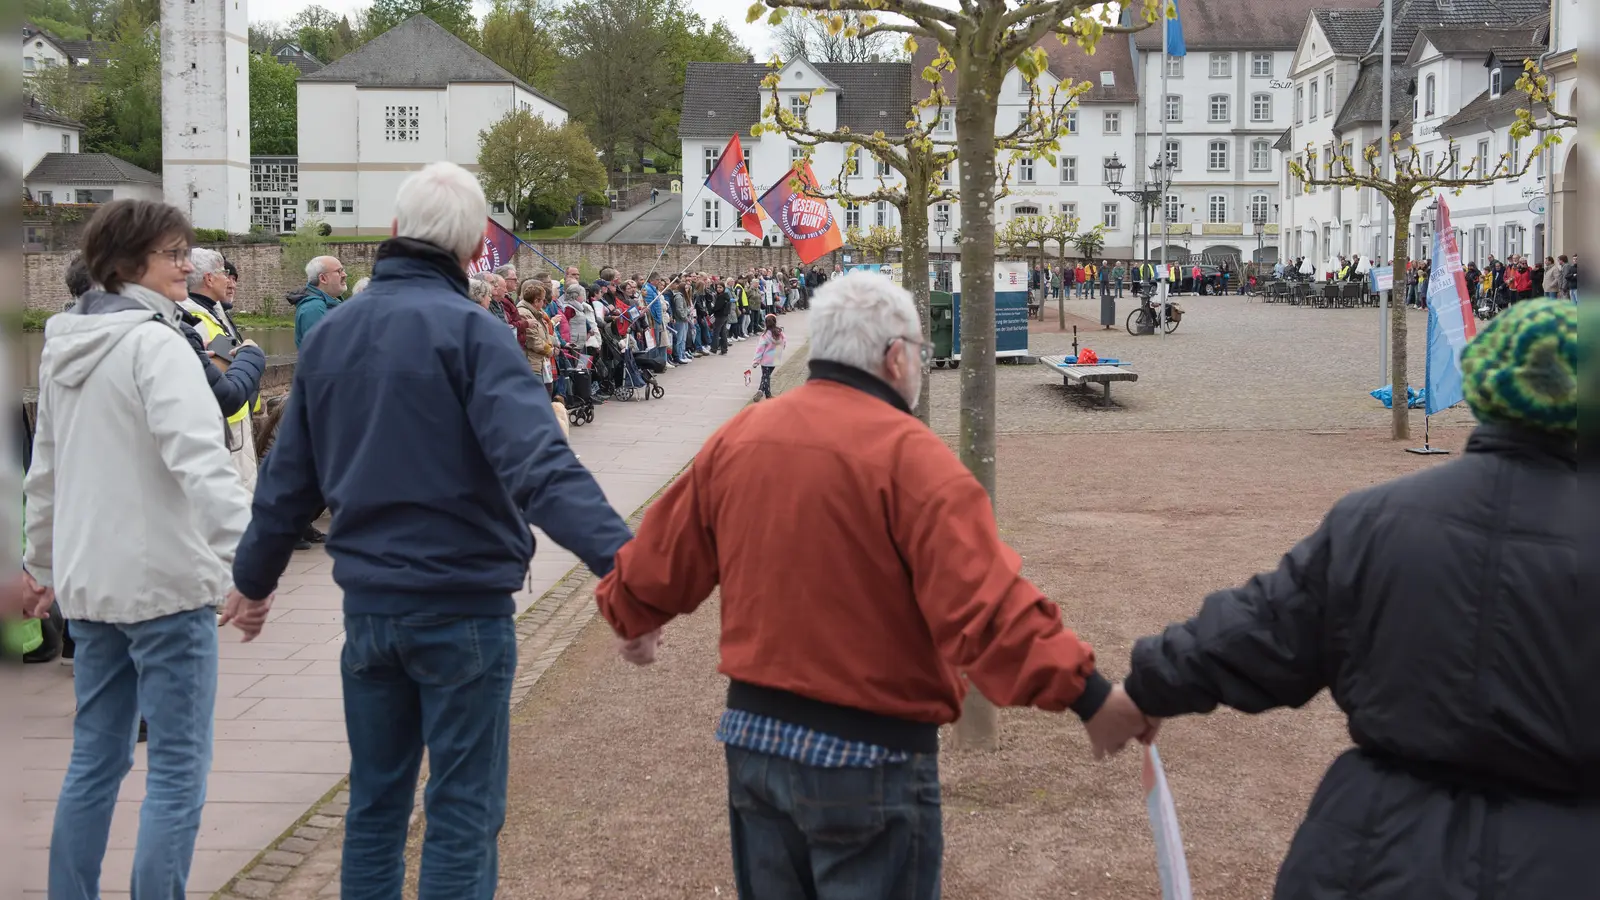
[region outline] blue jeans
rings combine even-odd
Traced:
[[[347,900],[399,900],[403,892],[405,843],[424,746],[431,770],[424,797],[427,827],[421,860],[418,900],[486,900],[495,894],[498,876],[497,838],[505,818],[509,729],[509,696],[517,659],[514,621],[509,617],[465,617],[422,613],[399,615],[347,615],[341,665],[345,714],[351,754],[350,799],[342,857],[341,896]],[[441,607],[448,607],[449,597],[439,597]]]
[[[689,323],[682,321],[672,323],[675,337],[676,362],[683,362],[689,360]]]
[[[819,768],[727,745],[732,857],[739,900],[936,900],[940,895],[943,840],[937,755],[920,753],[907,761],[868,768]]]
[[[73,620],[70,631],[76,644],[74,682],[77,704],[70,761],[56,809],[49,852],[48,897],[52,900],[96,900],[100,895],[100,874],[120,784],[131,769],[141,713],[148,726],[148,773],[132,867],[131,893],[145,900],[183,900],[210,771],[218,661],[218,631],[214,609],[209,606],[130,625]]]

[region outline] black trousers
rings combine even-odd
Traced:
[[[726,355],[728,348],[728,316],[718,316],[713,319],[712,332],[712,351]]]

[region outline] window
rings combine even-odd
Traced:
[[[946,165],[941,171],[939,182],[943,185],[948,185],[952,184],[953,174],[951,165]]]
[[[1226,194],[1214,193],[1208,196],[1208,222],[1212,224],[1220,224],[1228,221],[1228,202]]]
[[[491,205],[491,213],[498,215],[505,215],[507,208],[505,202],[500,200],[496,200]]]
[[[1507,155],[1509,159],[1509,167],[1508,171],[1513,174],[1519,173],[1521,168],[1520,149],[1520,143],[1516,137],[1508,134],[1507,139]]]
[[[882,227],[888,227],[890,224],[889,204],[885,201],[880,200],[875,203],[875,225]]]
[[[1250,159],[1250,170],[1260,172],[1270,170],[1270,143],[1264,139],[1258,139],[1251,142]]]
[[[803,125],[807,122],[807,118],[809,106],[807,99],[801,95],[796,95],[789,98],[789,113]]]
[[[1179,195],[1175,194],[1168,194],[1164,197],[1163,204],[1163,211],[1166,223],[1176,223],[1180,221],[1182,205]]]
[[[1251,77],[1266,78],[1271,78],[1273,69],[1271,52],[1254,52],[1251,56]]]
[[[53,196],[53,192],[49,191],[42,191],[39,195],[39,205],[48,206],[54,205]]]
[[[71,153],[71,133],[65,133],[61,135],[61,152],[66,153]]]
[[[1257,93],[1252,96],[1251,115],[1251,121],[1259,123],[1264,122],[1270,122],[1272,117],[1272,96],[1268,93]]]
[[[1432,174],[1434,170],[1435,157],[1433,152],[1424,153],[1423,160],[1423,172]]]
[[[1325,177],[1330,178],[1333,176],[1334,168],[1334,152],[1333,145],[1330,143],[1323,146],[1324,174]],[[1324,185],[1325,190],[1332,187],[1329,185]]]
[[[1022,96],[1028,96],[1032,93],[1030,83],[1026,76],[1019,70],[1017,71],[1018,81],[1018,89],[1017,93]]]
[[[1491,69],[1490,75],[1489,90],[1491,98],[1498,98],[1502,92],[1502,73],[1500,68]]]
[[[1212,52],[1209,56],[1209,73],[1212,78],[1223,78],[1231,76],[1231,67],[1232,55],[1228,52]]]
[[[250,191],[261,193],[292,193],[298,190],[297,177],[297,164],[293,162],[269,163],[257,163],[253,162],[251,166]]]
[[[709,179],[715,167],[719,156],[719,151],[713,147],[706,147],[703,152],[703,159],[704,177]]]
[[[1436,114],[1436,99],[1437,91],[1436,76],[1430,74],[1425,78],[1424,99],[1424,115],[1430,117]]]
[[[320,201],[312,199],[307,199],[306,202],[307,213],[318,213],[320,210]]]
[[[750,147],[742,147],[741,159],[746,173],[748,174],[751,172],[750,163]]]
[[[353,208],[354,204],[352,199],[344,199],[340,201],[340,210],[341,214],[353,214]]]
[[[385,140],[393,142],[415,142],[420,140],[420,107],[413,105],[385,106]]]
[[[804,148],[797,146],[791,146],[789,149],[789,159],[791,167],[793,167],[804,159]]]
[[[721,230],[720,219],[720,200],[703,200],[703,230],[717,231]]]
[[[1164,109],[1164,117],[1167,122],[1181,122],[1182,100],[1181,95],[1170,94],[1165,96]]]
[[[1325,81],[1325,88],[1323,94],[1323,114],[1330,117],[1333,113],[1334,95],[1334,73],[1330,71],[1327,74]]]
[[[1120,111],[1105,111],[1103,119],[1103,133],[1107,135],[1113,135],[1120,134]]]
[[[950,134],[954,132],[953,121],[953,110],[941,109],[939,115],[937,127],[938,134]]]
[[[1229,166],[1229,146],[1226,140],[1213,140],[1209,142],[1207,158],[1208,162],[1208,171],[1226,171]]]
[[[1061,183],[1066,184],[1076,184],[1078,181],[1078,169],[1076,157],[1062,157],[1060,163]]]
[[[889,163],[884,159],[874,156],[875,168],[875,175],[879,178],[886,178],[889,174]]]
[[[1035,217],[1039,215],[1039,209],[1036,205],[1030,204],[1019,204],[1013,208],[1013,218],[1018,219],[1030,217]]]
[[[1079,111],[1074,109],[1064,112],[1063,126],[1065,133],[1070,135],[1074,135],[1078,134],[1079,128]]]
[[[36,67],[36,61],[34,57],[28,56],[23,59],[23,67],[24,71],[35,71]]]
[[[1489,140],[1485,139],[1479,141],[1477,145],[1477,175],[1480,177],[1487,177],[1490,170],[1490,164],[1489,160],[1490,152],[1490,144]]]
[[[1210,95],[1208,102],[1208,121],[1215,123],[1225,123],[1229,121],[1229,97],[1225,94]]]
[[[1177,171],[1181,169],[1181,146],[1180,141],[1173,139],[1166,140],[1165,148],[1167,168],[1173,171]]]
[[[1062,202],[1060,205],[1060,211],[1062,216],[1069,219],[1076,219],[1078,215],[1077,210],[1077,204],[1074,202]]]
[[[1319,115],[1319,82],[1313,78],[1309,85],[1309,120],[1316,120]]]
[[[1115,202],[1102,203],[1102,223],[1107,230],[1116,230],[1120,228],[1120,204]]]
[[[1257,192],[1250,195],[1250,209],[1251,221],[1264,223],[1270,221],[1270,199],[1268,194],[1264,192]]]
[[[1295,105],[1294,116],[1296,125],[1302,124],[1304,109],[1305,91],[1303,86],[1297,86],[1295,92]]]
[[[1030,157],[1023,157],[1018,160],[1018,178],[1020,183],[1026,184],[1030,184],[1034,182],[1034,160]]]
[[[861,210],[860,203],[848,202],[844,204],[845,222],[846,228],[859,230],[861,223]]]
[[[852,177],[864,176],[865,172],[863,158],[864,151],[858,147],[850,151],[850,157],[851,165],[850,169]]]
[[[1168,56],[1166,63],[1166,72],[1169,77],[1178,78],[1182,78],[1184,57],[1180,56]]]

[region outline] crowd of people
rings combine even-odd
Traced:
[[[1462,355],[1463,391],[1481,424],[1458,459],[1347,497],[1270,572],[1209,596],[1194,617],[1138,641],[1117,684],[1002,539],[990,495],[946,443],[912,414],[931,355],[909,293],[879,274],[853,271],[797,298],[811,305],[809,380],[725,422],[653,505],[635,536],[573,452],[551,407],[546,368],[507,327],[584,356],[590,327],[630,339],[641,329],[692,362],[693,345],[666,337],[673,294],[710,296],[711,352],[724,352],[736,314],[765,374],[783,343],[779,297],[738,307],[750,279],[599,280],[519,284],[510,270],[474,278],[486,201],[477,177],[452,163],[432,163],[399,185],[393,228],[358,299],[339,301],[345,275],[335,259],[311,262],[293,386],[251,490],[230,423],[255,397],[246,348],[224,326],[227,268],[193,250],[194,233],[180,209],[156,201],[118,200],[98,210],[82,236],[87,287],[73,311],[47,324],[32,463],[25,478],[24,571],[0,601],[37,619],[57,604],[79,634],[73,743],[47,850],[51,898],[97,898],[102,859],[141,714],[151,734],[131,890],[142,897],[183,897],[210,772],[220,626],[251,642],[272,625],[275,592],[297,545],[323,510],[345,619],[340,673],[350,761],[339,892],[347,900],[397,900],[405,893],[407,837],[423,754],[429,767],[418,898],[494,897],[509,775],[510,696],[517,669],[516,603],[540,533],[574,553],[600,580],[595,599],[627,662],[653,663],[664,627],[720,590],[720,668],[730,682],[715,738],[724,745],[734,878],[740,898],[939,897],[943,848],[938,729],[957,719],[969,684],[997,704],[1076,714],[1095,758],[1155,739],[1166,717],[1300,707],[1327,689],[1348,716],[1353,746],[1332,764],[1280,871],[1277,896],[1391,899],[1492,894],[1511,900],[1580,896],[1594,883],[1597,803],[1592,599],[1578,589],[1575,304],[1537,298],[1490,322]]]
[[[1491,253],[1482,266],[1474,259],[1464,265],[1464,278],[1470,302],[1481,317],[1488,318],[1517,302],[1538,297],[1577,300],[1579,295],[1578,255],[1546,256],[1542,261],[1518,253],[1501,260]],[[1406,305],[1424,310],[1427,305],[1427,288],[1432,266],[1431,259],[1408,260],[1404,282]],[[1367,256],[1352,257],[1342,255],[1321,270],[1321,279],[1330,282],[1363,282],[1375,263]],[[1317,280],[1318,269],[1309,259],[1298,257],[1287,262],[1277,262],[1273,268],[1273,278],[1295,280]]]

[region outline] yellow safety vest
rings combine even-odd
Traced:
[[[196,302],[183,307],[189,312],[195,315],[201,322],[197,330],[204,345],[208,347],[219,336],[228,335],[227,331],[214,316]],[[247,418],[252,411],[259,412],[261,408],[259,392],[254,401],[254,406],[248,401],[226,419],[229,425],[237,424]]]

